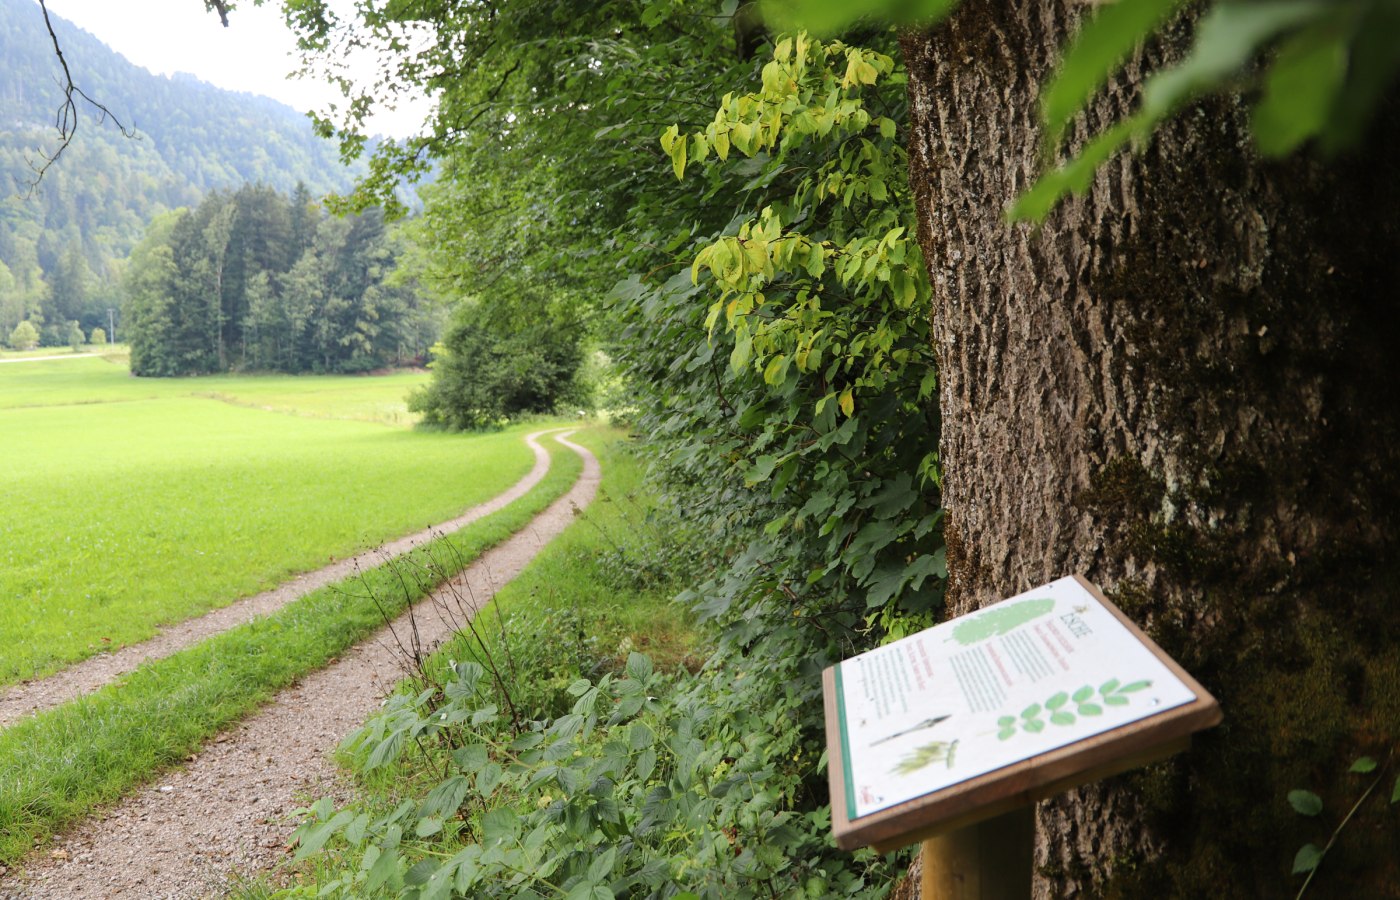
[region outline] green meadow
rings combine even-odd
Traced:
[[[426,375],[413,374],[378,377],[231,377],[160,380],[131,378],[118,360],[85,358],[0,364],[0,666],[0,685],[44,674],[98,651],[147,638],[163,623],[178,621],[274,585],[287,577],[445,519],[503,490],[527,473],[534,459],[522,441],[525,425],[496,434],[469,436],[412,431],[401,398]]]

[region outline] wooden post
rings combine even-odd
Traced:
[[[1028,805],[971,826],[925,840],[922,845],[922,900],[1026,900],[1030,897],[1033,862],[1034,830],[1033,807]]]

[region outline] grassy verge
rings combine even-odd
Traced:
[[[426,592],[428,585],[407,583],[408,598],[399,576],[406,567],[444,568],[444,559],[464,565],[518,530],[568,488],[580,473],[578,456],[547,441],[554,463],[547,477],[524,498],[497,513],[414,551],[409,559],[368,570],[356,581],[320,589],[272,616],[236,628],[171,657],[141,667],[121,681],[84,698],[25,720],[0,733],[0,863],[14,864],[40,840],[182,759],[199,747],[204,740],[265,702],[275,691],[321,666],[383,624],[382,604],[390,616]]]
[[[422,667],[422,679],[404,686],[348,743],[343,757],[360,775],[361,797],[346,809],[318,799],[296,833],[298,866],[282,877],[241,886],[241,898],[559,898],[670,897],[704,900],[783,897],[884,897],[904,860],[837,850],[831,839],[821,724],[820,659],[719,651],[699,667],[687,664],[692,633],[670,598],[695,540],[680,523],[670,535],[654,531],[645,505],[619,502],[618,486],[636,473],[614,456],[601,501],[481,615],[475,631]]]
[[[629,661],[643,650],[659,671],[685,671],[698,665],[697,637],[688,614],[672,600],[680,584],[671,557],[678,542],[656,530],[650,496],[643,490],[641,465],[622,444],[620,431],[594,431],[582,438],[603,462],[603,481],[596,502],[478,614],[471,630],[443,648],[424,665],[424,680],[402,684],[397,700],[410,704],[426,683],[444,685],[454,681],[453,667],[472,662],[498,675],[493,693],[507,733],[514,717],[523,721],[563,715],[576,702],[579,680],[624,676]],[[315,896],[324,889],[334,896],[391,896],[402,887],[414,853],[439,860],[468,846],[472,833],[466,821],[508,814],[521,798],[505,785],[464,800],[461,811],[432,842],[419,842],[406,832],[396,871],[377,884],[366,865],[388,856],[362,857],[340,844],[334,853],[319,855],[282,879],[298,882],[293,888],[278,889],[271,878],[242,885],[236,895],[248,899],[275,896]],[[450,746],[439,744],[425,755],[414,750],[360,774],[361,800],[342,815],[342,824],[355,816],[371,822],[418,803],[408,798],[432,796],[450,756]],[[375,742],[367,741],[356,751],[343,751],[342,761],[358,767]],[[365,733],[382,733],[372,724]],[[525,805],[534,810],[534,796]]]

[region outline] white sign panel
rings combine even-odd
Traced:
[[[847,814],[854,819],[1194,701],[1195,695],[1095,597],[1073,578],[1065,578],[840,663],[835,672]]]

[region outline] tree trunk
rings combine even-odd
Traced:
[[[1227,719],[1181,757],[1041,804],[1037,817],[1037,897],[1292,897],[1302,879],[1289,873],[1295,852],[1307,842],[1320,846],[1372,780],[1346,770],[1363,753],[1383,761],[1386,778],[1339,837],[1309,890],[1318,897],[1400,897],[1400,807],[1387,806],[1400,762],[1400,552],[1400,231],[1400,177],[1395,160],[1396,114],[1378,123],[1367,151],[1338,163],[1260,161],[1249,150],[1239,101],[1211,101],[1184,112],[1139,157],[1123,156],[1101,169],[1087,196],[1063,204],[1040,230],[1006,223],[1003,209],[1032,182],[1040,159],[1037,95],[1084,3],[969,1],[946,24],[902,40],[911,78],[911,173],[934,294],[934,340],[941,367],[950,614],[960,614],[1065,574],[1082,573],[1097,584],[1218,697]],[[1142,65],[1140,60],[1095,99],[1074,140],[1132,108]],[[1327,805],[1322,817],[1300,817],[1285,799],[1295,787],[1315,790]],[[1170,58],[1185,46],[1189,23],[1182,23],[1148,56]]]

